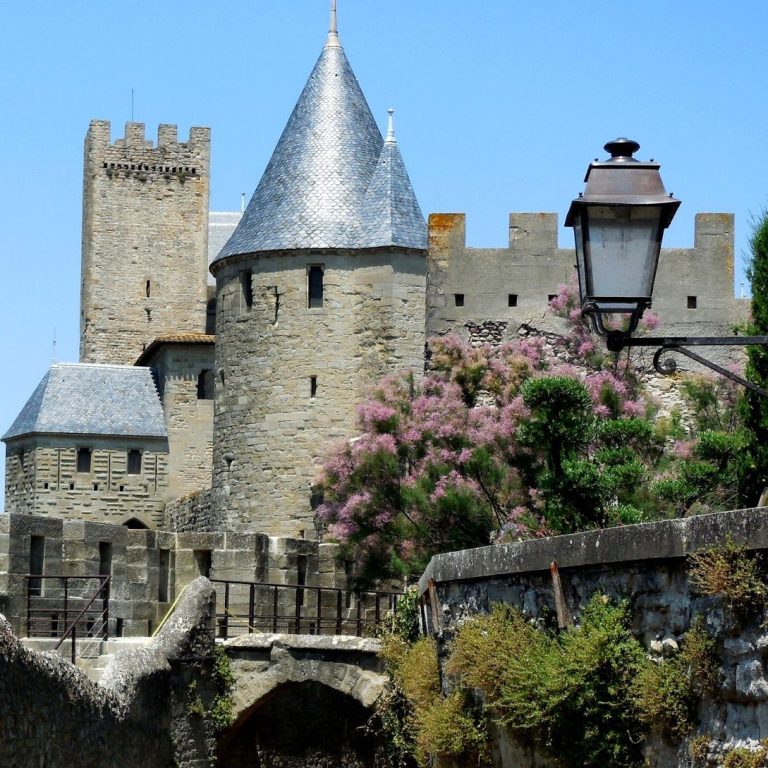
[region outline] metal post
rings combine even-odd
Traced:
[[[297,588],[295,591],[295,631],[297,635],[301,633],[300,629],[301,621],[301,607],[303,594],[302,590]]]
[[[69,625],[68,614],[68,583],[69,579],[66,577],[63,578],[64,584],[64,618],[63,631],[66,631],[66,629]]]
[[[224,632],[224,639],[228,639],[228,630],[229,608],[229,596],[230,584],[227,580],[225,583],[224,612],[222,627]]]
[[[375,623],[377,627],[380,623],[380,593],[377,591],[375,594]]]
[[[71,663],[74,665],[76,661],[76,625],[73,625],[71,633]]]
[[[316,591],[317,599],[317,634],[322,634],[322,588],[318,587]]]
[[[30,577],[26,575],[27,591],[27,632],[27,636],[30,637],[32,636],[31,625],[31,587]]]
[[[357,620],[356,624],[357,628],[357,636],[360,637],[362,636],[362,599],[362,594],[357,594]]]
[[[339,588],[337,591],[337,597],[336,614],[337,618],[336,623],[336,634],[340,635],[342,631],[342,592]]]
[[[249,589],[249,600],[248,631],[249,634],[252,634],[253,630],[253,626],[255,623],[255,584],[251,583]]]
[[[110,584],[110,577],[107,576],[102,586],[103,592],[103,617],[104,621],[103,640],[107,642],[109,634],[108,630],[109,618],[109,606]]]
[[[278,592],[278,586],[275,584],[273,592],[273,628],[272,630],[276,635],[277,631],[278,607],[279,603]]]

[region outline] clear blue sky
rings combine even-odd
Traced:
[[[696,211],[735,212],[737,264],[740,268],[750,229],[749,217],[768,203],[767,135],[768,4],[759,0],[645,0],[641,3],[575,0],[339,0],[339,26],[343,45],[376,117],[384,126],[387,107],[395,106],[399,143],[424,212],[465,211],[468,216],[468,239],[471,245],[504,246],[509,211],[558,211],[562,220],[571,198],[581,190],[585,168],[607,140],[623,134],[641,142],[640,157],[660,160],[667,189],[684,202],[664,244],[691,246]],[[111,119],[115,139],[130,116],[131,88],[135,90],[135,116],[153,137],[159,122],[178,123],[181,138],[192,124],[212,127],[212,210],[237,210],[241,191],[250,196],[323,44],[327,28],[328,0],[130,0],[46,0],[24,3],[0,0],[0,245],[3,268],[0,431],[6,430],[50,364],[55,330],[58,360],[77,360],[80,257],[82,143],[90,118]],[[560,231],[562,245],[571,243],[571,231]]]

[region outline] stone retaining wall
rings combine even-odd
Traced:
[[[596,592],[630,603],[633,633],[644,642],[651,655],[676,649],[697,615],[703,616],[707,631],[717,639],[717,652],[720,663],[718,691],[700,707],[698,733],[709,736],[710,758],[719,766],[723,751],[738,746],[754,746],[768,735],[768,632],[760,616],[737,628],[717,598],[703,596],[693,591],[688,579],[688,555],[724,543],[728,537],[759,553],[768,550],[768,509],[750,509],[602,530],[439,555],[433,558],[419,583],[428,603],[421,618],[429,630],[438,634],[443,660],[455,630],[475,613],[487,613],[495,602],[516,606],[533,621],[550,621],[556,610],[550,566],[556,561],[568,609],[578,622],[579,611]],[[691,768],[685,745],[668,745],[658,737],[650,737],[647,746],[648,768]],[[519,757],[513,763],[500,758],[499,765],[532,768],[537,756]]]

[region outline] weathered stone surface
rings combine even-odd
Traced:
[[[217,280],[215,433],[213,468],[214,505],[221,509],[228,530],[267,532],[271,535],[312,538],[316,535],[311,504],[311,488],[323,457],[334,442],[354,435],[355,406],[363,400],[371,384],[384,375],[410,369],[418,375],[423,370],[425,265],[423,253],[379,252],[336,251],[271,253],[226,259],[213,265]],[[323,269],[323,306],[308,308],[308,276],[311,266]]]
[[[145,139],[143,123],[127,123],[125,138],[110,142],[110,122],[94,120],[90,125],[85,144],[81,309],[81,361],[132,364],[155,337],[170,333],[204,332],[206,321],[207,230],[210,150],[210,129],[192,127],[187,143],[178,143],[176,125],[159,126],[157,148]]]
[[[571,279],[575,270],[575,253],[571,248],[559,248],[557,214],[512,212],[509,217],[509,242],[507,248],[476,248],[466,246],[466,218],[464,214],[432,213],[429,218],[429,244],[426,304],[427,336],[442,335],[452,330],[474,344],[511,340],[521,326],[530,324],[546,332],[559,332],[558,321],[547,314],[549,298]],[[660,335],[730,335],[732,326],[746,317],[747,303],[733,298],[733,215],[720,213],[698,213],[696,217],[694,247],[689,249],[663,249],[656,278],[653,309],[661,318]],[[688,298],[695,298],[695,307],[690,307]],[[714,357],[728,358],[726,351]]]
[[[711,735],[709,750],[714,764],[721,764],[726,751],[737,746],[754,746],[768,735],[768,682],[764,671],[768,658],[768,644],[761,614],[738,622],[717,597],[702,596],[690,587],[687,555],[725,542],[728,536],[758,552],[768,551],[768,528],[763,508],[713,514],[453,553],[434,557],[419,586],[428,595],[429,579],[435,580],[438,624],[433,626],[433,612],[428,606],[425,614],[429,628],[437,631],[443,651],[457,629],[474,614],[488,612],[494,603],[512,604],[537,625],[555,613],[555,603],[549,565],[556,560],[566,602],[577,622],[582,608],[596,592],[628,603],[633,633],[644,642],[652,659],[659,663],[679,652],[680,644],[695,620],[703,620],[706,631],[715,639],[719,665],[716,691],[707,695],[700,708],[698,733]],[[687,746],[665,744],[657,733],[651,733],[645,752],[649,768],[689,768]],[[498,743],[499,765],[532,768],[541,757],[502,742]]]

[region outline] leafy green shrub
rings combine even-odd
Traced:
[[[416,756],[420,765],[432,765],[434,756],[463,756],[475,763],[478,756],[485,753],[487,746],[487,734],[473,711],[474,708],[466,691],[456,690],[446,697],[438,696],[426,708],[417,710],[418,726],[416,738]]]
[[[487,739],[482,720],[467,691],[459,688],[447,696],[442,695],[436,644],[432,638],[423,637],[410,644],[404,639],[394,634],[383,637],[382,655],[391,679],[389,688],[377,705],[377,718],[386,737],[390,766],[409,766],[414,759],[419,766],[431,765],[436,756],[461,757],[474,760],[485,754]]]
[[[691,738],[688,745],[690,755],[693,762],[694,768],[705,768],[707,763],[710,742],[711,738],[710,734],[704,733]]]
[[[466,623],[459,632],[445,672],[458,676],[461,685],[479,689],[491,719],[498,725],[549,750],[566,766],[609,765],[615,768],[630,768],[641,764],[640,731],[632,694],[632,681],[646,664],[644,649],[628,630],[626,605],[613,605],[603,595],[595,595],[583,611],[581,624],[557,636],[535,629],[520,613],[504,606],[496,606],[490,615]]]
[[[728,609],[737,620],[742,620],[764,607],[768,592],[768,588],[763,580],[759,564],[755,556],[748,553],[744,546],[737,545],[730,536],[723,545],[706,549],[689,557],[689,579],[692,587],[701,594],[721,598]]]
[[[725,756],[723,760],[723,768],[768,768],[768,748],[763,742],[759,747],[753,750],[748,748],[741,747],[730,750]]]
[[[673,741],[678,741],[688,735],[696,723],[696,714],[701,696],[714,688],[716,680],[716,670],[713,658],[713,642],[697,622],[686,635],[680,653],[661,662],[642,665],[633,684],[633,694],[640,720],[645,725],[659,729],[665,737]]]

